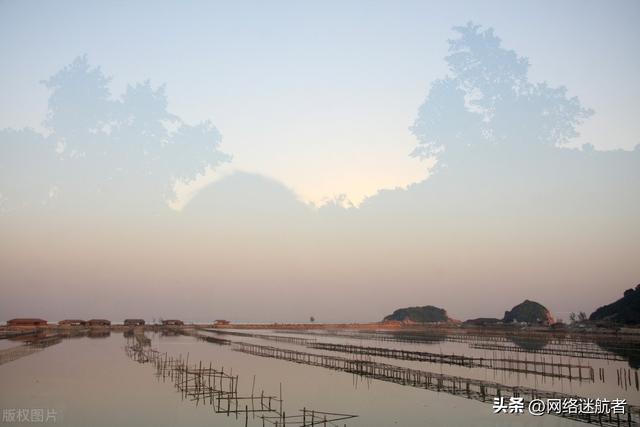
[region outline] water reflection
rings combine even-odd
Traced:
[[[521,349],[537,351],[542,349],[546,347],[550,340],[546,337],[526,338],[521,338],[516,336],[512,336],[511,341]]]
[[[87,332],[87,337],[90,338],[107,338],[111,336],[111,332],[109,329],[93,328]]]
[[[276,426],[295,425],[307,426],[322,425],[338,426],[337,422],[343,422],[356,417],[355,415],[331,413],[304,408],[297,414],[288,414],[283,410],[282,387],[279,396],[269,395],[262,391],[256,394],[255,385],[255,377],[250,395],[239,395],[238,390],[238,375],[232,375],[227,372],[213,368],[211,362],[208,366],[201,361],[197,363],[189,362],[188,356],[184,360],[181,354],[177,359],[140,344],[145,341],[137,334],[134,339],[128,338],[125,350],[129,357],[140,363],[150,363],[156,368],[156,376],[164,382],[170,381],[185,399],[211,406],[215,412],[242,418],[246,427],[249,422],[249,418],[260,420],[262,424],[268,423]]]
[[[634,343],[630,345],[623,342],[615,343],[608,341],[600,340],[595,343],[603,349],[611,353],[618,355],[627,360],[630,367],[636,370],[640,369],[640,345]]]
[[[516,337],[527,345],[532,341],[536,343],[530,350],[517,345],[511,335],[484,337],[459,331],[430,333],[422,339],[418,331],[407,334],[346,331],[339,332],[319,331],[227,330],[222,333],[184,327],[165,331],[139,328],[117,332],[102,330],[61,331],[56,343],[0,366],[0,399],[3,407],[56,407],[64,414],[63,425],[78,426],[94,425],[191,426],[212,424],[223,426],[242,426],[246,418],[251,425],[261,425],[262,419],[250,409],[262,408],[258,395],[280,398],[281,386],[286,404],[282,411],[287,417],[301,416],[308,422],[306,410],[312,408],[360,416],[347,422],[351,426],[423,426],[427,417],[431,426],[463,425],[473,418],[475,425],[570,425],[576,421],[551,417],[492,417],[491,402],[498,392],[505,396],[519,394],[527,399],[548,395],[614,399],[625,398],[631,406],[632,422],[637,423],[640,394],[636,380],[637,369],[629,369],[625,350],[634,347],[615,336],[596,341],[579,338],[549,336],[543,340],[532,334]],[[191,368],[214,370],[239,379],[234,386],[234,401],[226,402],[222,397],[216,411],[208,378],[195,380],[196,374],[190,373],[187,386],[171,387],[159,385],[153,378],[175,385],[176,374],[166,368],[188,358]],[[594,369],[594,377],[572,371],[570,378],[566,370],[568,365]],[[140,349],[135,359],[146,363],[136,364],[121,350],[132,345]],[[123,414],[104,420],[98,419],[105,411]],[[616,425],[616,417],[603,420],[603,425]],[[11,341],[19,348],[29,348],[25,341]],[[160,358],[155,353],[175,362],[160,365]],[[582,353],[584,357],[564,356],[567,352]],[[432,360],[418,359],[425,354],[433,356]],[[486,349],[481,346],[499,347],[505,350]],[[264,413],[267,426],[271,416]],[[280,411],[271,421],[279,421]],[[97,335],[103,339],[88,340]]]

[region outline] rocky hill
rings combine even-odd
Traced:
[[[533,324],[549,325],[555,322],[549,310],[542,305],[536,302],[528,300],[525,301],[515,306],[510,311],[506,311],[503,320],[505,322],[523,322]]]
[[[625,291],[623,297],[612,303],[601,307],[592,313],[589,319],[593,321],[610,321],[616,323],[635,325],[640,324],[640,284],[634,289],[629,289]]]
[[[385,317],[383,321],[391,321],[414,322],[420,323],[441,322],[447,322],[450,320],[445,309],[428,305],[421,307],[412,307],[397,309],[392,314]]]

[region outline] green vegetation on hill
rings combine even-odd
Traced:
[[[422,323],[435,322],[445,322],[449,321],[446,310],[436,307],[428,305],[429,306],[403,308],[396,310],[390,315],[386,316],[383,320],[387,321],[391,320],[400,321],[409,321]]]
[[[623,297],[612,303],[601,307],[592,313],[589,319],[593,321],[600,321],[604,320],[616,323],[628,324],[632,324],[636,325],[640,324],[640,284],[634,289],[629,289],[625,291]]]
[[[503,320],[505,322],[523,322],[533,324],[539,324],[548,325],[554,323],[554,319],[548,309],[542,305],[536,302],[528,300],[525,300],[524,302],[513,307],[511,311],[506,311]]]

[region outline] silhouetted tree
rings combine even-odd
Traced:
[[[54,195],[76,208],[89,205],[99,206],[104,209],[141,207],[156,210],[165,205],[166,200],[172,198],[173,184],[178,180],[187,180],[232,158],[219,150],[221,135],[212,123],[207,121],[194,125],[188,125],[167,110],[167,99],[164,86],[154,88],[149,81],[128,86],[119,100],[112,97],[109,88],[110,78],[106,77],[98,67],[91,67],[85,54],[43,82],[50,91],[47,117],[44,124],[51,133],[46,137],[30,130],[18,131],[3,130],[0,135],[0,170],[3,180],[24,186],[18,191],[0,186],[0,206],[19,206],[23,200],[33,205],[51,201]]]
[[[592,114],[590,110],[583,108],[577,98],[568,98],[564,87],[552,87],[545,83],[531,83],[528,79],[529,60],[501,46],[501,40],[495,36],[492,29],[482,30],[479,25],[469,23],[465,26],[453,27],[460,37],[449,41],[449,55],[445,58],[450,71],[450,75],[433,83],[427,98],[419,110],[418,116],[411,129],[418,139],[418,145],[411,154],[421,158],[436,156],[450,159],[465,152],[465,148],[477,144],[544,144],[553,146],[565,144],[579,133],[575,127]]]

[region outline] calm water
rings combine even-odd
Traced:
[[[85,337],[66,339],[43,350],[0,366],[0,408],[44,408],[55,411],[55,424],[67,426],[111,426],[120,425],[143,426],[244,426],[244,418],[214,412],[211,406],[184,399],[171,382],[156,378],[154,365],[137,363],[125,353],[125,346],[134,340],[113,331],[108,337],[98,338]],[[213,344],[188,336],[168,336],[146,333],[152,340],[151,348],[174,357],[182,356],[231,373],[239,376],[238,395],[250,395],[252,391],[278,396],[281,386],[285,412],[292,414],[303,408],[329,412],[355,414],[358,418],[338,423],[350,426],[506,426],[517,425],[568,426],[585,424],[552,416],[535,417],[528,415],[494,415],[490,404],[451,395],[375,379],[358,377],[350,373],[233,351],[233,347]],[[593,366],[596,372],[594,381],[580,381],[480,368],[471,368],[435,363],[410,361],[378,357],[358,356],[370,360],[427,371],[496,382],[507,385],[518,385],[596,398],[625,398],[632,405],[640,405],[640,394],[632,381],[636,370],[631,369],[632,383],[619,385],[617,374],[619,369],[630,369],[627,361],[562,357],[561,362]],[[473,348],[466,342],[407,343],[322,335],[277,333],[272,331],[252,331],[258,334],[287,337],[313,338],[320,342],[326,342],[482,357],[535,357],[531,354]],[[351,358],[355,355],[311,349],[301,345],[257,338],[205,333],[211,336],[293,350]],[[538,343],[538,347],[552,349],[575,348],[575,343]],[[249,425],[261,426],[263,421],[249,417]],[[603,350],[591,344],[582,343],[580,348]],[[536,354],[536,358],[551,361],[552,355]],[[9,346],[8,341],[0,341],[3,350]],[[560,356],[553,356],[554,362],[560,362]],[[600,376],[601,368],[604,375],[604,382]]]

